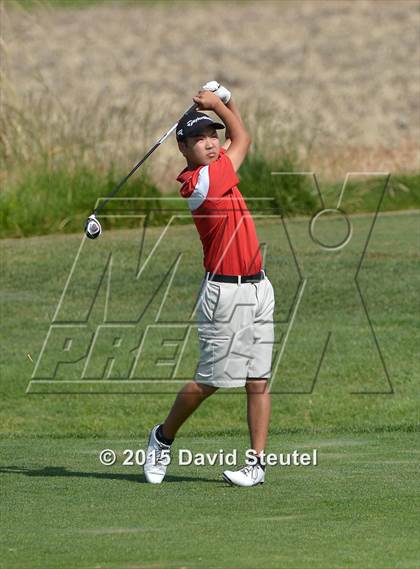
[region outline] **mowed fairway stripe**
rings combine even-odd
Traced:
[[[275,435],[270,438],[270,453],[319,448],[319,465],[315,467],[267,467],[265,484],[256,488],[231,488],[221,477],[224,466],[192,466],[169,465],[167,479],[160,485],[145,484],[141,467],[116,465],[104,468],[93,454],[94,449],[114,448],[118,455],[132,444],[127,440],[57,439],[25,439],[2,441],[2,465],[0,469],[2,491],[1,512],[2,527],[1,540],[4,566],[12,569],[82,567],[118,569],[131,567],[205,569],[306,568],[314,569],[415,567],[418,556],[414,496],[418,495],[416,470],[419,446],[416,433],[386,433],[334,436],[309,434],[307,439],[300,435]],[[245,450],[244,437],[222,437],[209,440],[180,437],[177,446],[208,453],[237,447],[239,457]]]

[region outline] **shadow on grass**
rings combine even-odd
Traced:
[[[0,474],[22,474],[31,477],[68,477],[93,478],[115,480],[125,480],[130,482],[143,483],[148,484],[142,474],[124,474],[112,473],[90,472],[71,471],[64,467],[46,467],[38,469],[28,469],[24,467],[12,466],[2,466],[0,469]],[[218,480],[199,477],[195,477],[167,475],[165,478],[165,483],[169,482],[195,482],[200,481],[216,483],[217,484],[224,483],[223,480]]]

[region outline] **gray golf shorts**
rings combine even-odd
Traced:
[[[197,308],[197,326],[200,349],[200,358],[194,381],[217,387],[231,388],[245,386],[247,378],[270,379],[274,336],[274,327],[273,316],[275,303],[274,290],[270,280],[266,277],[259,282],[242,284],[209,281],[205,277],[201,284]]]

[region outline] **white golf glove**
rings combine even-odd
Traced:
[[[221,99],[224,104],[227,104],[231,97],[231,93],[228,89],[221,85],[216,81],[211,81],[202,86],[202,90],[207,90],[212,92]]]

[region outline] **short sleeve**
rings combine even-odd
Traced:
[[[180,190],[181,195],[188,200],[188,205],[193,212],[204,203],[207,198],[216,198],[221,197],[228,191],[239,183],[239,179],[237,176],[230,159],[225,153],[225,149],[221,149],[218,159],[206,166],[202,166],[194,172],[192,176],[183,184]]]
[[[194,211],[196,209],[205,201],[209,190],[209,179],[208,166],[203,166],[196,170],[189,179],[184,182],[180,189],[181,196],[187,199],[190,210]]]

